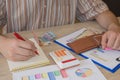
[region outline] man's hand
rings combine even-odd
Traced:
[[[107,48],[111,48],[116,50],[120,50],[120,24],[117,18],[110,10],[107,10],[103,12],[95,17],[95,18],[99,24],[107,30],[109,30],[103,35],[102,39],[102,43],[101,41],[102,47],[103,49]]]
[[[120,29],[116,30],[118,31],[111,31],[113,30],[108,31],[102,36],[102,40],[101,45],[102,43],[102,48],[105,49],[106,47],[117,50],[120,50]]]
[[[35,56],[34,50],[35,52],[36,48],[34,45],[34,43],[28,40],[24,41],[17,39],[11,38],[13,39],[8,38],[4,38],[4,41],[3,39],[1,43],[0,41],[0,51],[3,55],[4,56],[8,59],[14,61],[18,61],[27,60],[34,56]]]

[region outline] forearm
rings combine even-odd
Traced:
[[[3,45],[4,41],[6,38],[7,37],[5,37],[0,34],[0,52],[1,54],[1,49]]]
[[[0,47],[3,46],[1,45],[6,38],[5,36],[1,35],[0,36],[0,44],[1,46]]]
[[[111,11],[106,11],[104,12],[99,15],[95,17],[98,23],[103,27],[109,30],[115,30],[115,31],[119,29],[120,30],[119,26],[120,28],[120,25],[117,18],[116,17]]]

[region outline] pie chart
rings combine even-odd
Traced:
[[[82,69],[77,69],[75,72],[75,73],[77,76],[85,78],[91,76],[93,72],[92,73],[92,69],[86,68],[80,68]]]

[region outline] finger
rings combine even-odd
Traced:
[[[16,51],[19,55],[28,56],[35,56],[35,54],[33,50],[28,49],[19,47],[20,48],[16,49]]]
[[[120,45],[119,48],[116,50],[119,50],[120,52]]]
[[[31,40],[26,40],[28,43],[32,45],[36,48],[34,42],[30,41]]]
[[[19,45],[18,46],[28,49],[35,51],[36,49],[36,48],[34,44],[35,43],[33,43],[29,41],[19,41]]]
[[[102,42],[101,40],[102,48],[105,49],[107,45],[107,40],[108,40],[106,32],[102,37]]]
[[[13,61],[24,61],[29,59],[33,57],[31,56],[25,56],[17,54],[15,55],[13,55],[15,56],[10,59]]]
[[[31,46],[33,47],[33,51],[34,50],[38,49],[36,48],[34,43],[32,41],[28,40],[25,41],[30,44],[31,44]]]
[[[120,44],[120,33],[116,40],[114,44],[113,49],[115,49],[119,50]]]
[[[109,36],[108,40],[107,47],[112,48],[113,48],[116,38],[117,38],[116,35],[112,34],[113,35]]]

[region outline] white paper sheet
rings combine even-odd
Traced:
[[[106,80],[106,79],[96,66],[94,64],[91,60],[87,59],[86,60],[82,60],[80,61],[80,65],[78,66],[67,69],[65,69],[66,72],[68,77],[64,78],[60,75],[61,76],[55,76],[55,80],[93,80],[97,79],[98,80]],[[23,75],[24,76],[28,76],[26,77],[31,76],[32,76],[36,74],[39,74],[51,72],[58,71],[60,70],[57,65],[49,65],[51,66],[47,66],[33,69],[20,72],[13,72],[13,80],[22,80]],[[50,80],[48,76],[46,79],[41,79],[43,78],[37,79],[34,78],[34,80]],[[76,74],[78,73],[79,75]]]

